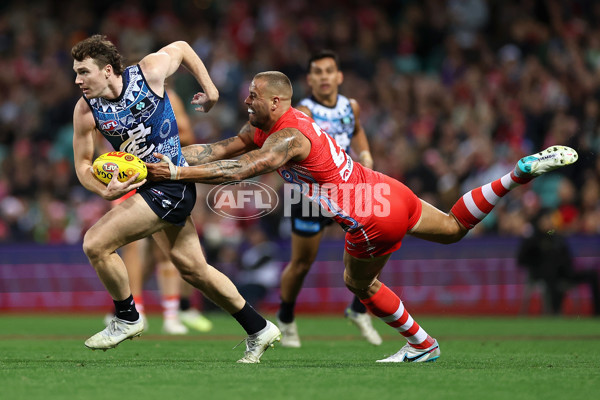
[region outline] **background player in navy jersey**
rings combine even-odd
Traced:
[[[373,168],[373,163],[366,134],[360,122],[360,108],[357,101],[339,94],[339,87],[343,81],[343,74],[340,69],[338,55],[330,50],[321,50],[309,59],[307,69],[307,82],[311,90],[311,96],[301,100],[296,108],[314,119],[321,128],[336,140],[339,146],[350,154],[350,148],[360,163],[368,168]],[[294,314],[295,304],[305,278],[316,258],[325,227],[333,223],[332,219],[319,214],[316,210],[301,203],[309,202],[303,195],[302,202],[292,204],[290,211],[292,228],[291,241],[291,259],[281,274],[280,294],[281,302],[276,321],[282,333],[281,345],[285,347],[300,347],[301,345]],[[380,346],[382,339],[373,327],[365,306],[355,296],[344,314],[354,323],[369,343]]]
[[[195,184],[191,183],[169,182],[159,183],[142,181],[134,185],[137,174],[124,183],[117,180],[118,171],[114,172],[112,181],[107,186],[95,178],[91,170],[94,154],[94,132],[99,131],[110,142],[114,149],[131,153],[150,163],[160,161],[152,153],[166,154],[178,166],[188,165],[182,154],[174,112],[165,91],[165,79],[171,75],[182,65],[194,76],[204,91],[195,95],[193,101],[199,111],[209,111],[218,99],[218,93],[202,61],[186,42],[178,41],[144,57],[137,65],[123,68],[122,58],[115,46],[105,36],[95,35],[76,44],[70,51],[74,60],[75,82],[84,93],[75,107],[73,119],[74,130],[73,143],[76,174],[84,187],[108,200],[113,200],[137,188],[137,193],[112,209],[85,233],[83,245],[84,252],[115,303],[116,315],[105,329],[86,340],[85,344],[88,348],[105,350],[116,346],[124,340],[138,336],[142,333],[144,325],[132,297],[126,268],[116,250],[127,243],[152,235],[155,241],[170,257],[184,279],[199,289],[210,299],[234,317],[248,334],[245,355],[237,362],[258,363],[265,350],[280,337],[279,329],[261,316],[245,301],[229,278],[208,264],[204,258],[194,224],[190,215],[196,200]]]

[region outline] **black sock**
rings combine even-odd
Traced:
[[[294,313],[295,305],[295,301],[293,302],[287,302],[281,301],[280,306],[278,313],[278,318],[281,322],[285,323],[289,323],[293,322],[295,317]]]
[[[358,313],[364,313],[368,312],[366,307],[360,300],[357,296],[354,296],[353,300],[350,306],[351,310]]]
[[[233,314],[232,315],[249,335],[253,334],[261,330],[266,327],[267,323],[265,319],[248,303],[246,303],[243,308],[239,311]]]
[[[136,309],[132,294],[129,297],[124,300],[116,301],[118,300],[113,300],[115,307],[115,311],[116,309],[115,315],[120,319],[131,322],[136,322],[139,318],[139,314]]]
[[[179,308],[180,311],[186,311],[190,309],[191,307],[191,303],[189,298],[185,297],[180,297]]]

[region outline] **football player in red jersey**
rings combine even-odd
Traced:
[[[295,186],[319,205],[346,230],[344,260],[344,280],[346,285],[373,314],[398,331],[408,342],[396,353],[378,362],[422,362],[435,360],[441,355],[438,343],[408,313],[399,297],[377,278],[394,250],[398,249],[405,234],[444,244],[457,242],[488,214],[498,201],[512,189],[542,174],[577,161],[577,152],[565,146],[553,146],[537,154],[522,158],[514,169],[499,179],[467,193],[453,206],[450,213],[443,212],[417,197],[410,189],[398,181],[353,162],[346,154],[310,117],[291,107],[292,87],[288,78],[281,72],[269,71],[257,74],[251,82],[245,103],[248,109],[249,121],[236,136],[213,144],[185,147],[183,152],[191,167],[179,167],[171,163],[147,164],[150,180],[175,180],[215,184],[241,180],[277,170],[285,181]],[[235,156],[242,156],[236,160],[228,159]]]
[[[309,116],[348,153],[352,150],[359,162],[367,168],[373,168],[373,162],[366,133],[360,121],[360,107],[358,102],[339,93],[339,88],[343,81],[343,74],[339,67],[340,63],[337,54],[330,50],[323,50],[312,55],[308,61],[306,81],[311,90],[309,96],[301,100],[295,108]],[[282,333],[281,343],[283,347],[301,348],[301,342],[295,318],[296,300],[302,288],[304,280],[317,256],[325,228],[333,223],[332,219],[312,212],[312,208],[307,207],[305,203],[310,200],[304,200],[290,205],[291,239],[291,253],[289,262],[281,273],[280,296],[280,306],[277,315],[277,324]],[[362,336],[371,344],[379,346],[382,342],[381,336],[375,328],[365,306],[360,301],[356,295],[352,300],[343,313],[359,330]]]

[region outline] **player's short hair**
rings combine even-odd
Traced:
[[[277,71],[265,71],[255,75],[254,79],[261,79],[266,80],[269,87],[273,92],[281,95],[287,98],[291,99],[293,94],[293,90],[292,85],[290,80],[284,73]]]
[[[312,62],[327,58],[331,58],[333,59],[338,70],[340,70],[340,64],[338,55],[334,51],[327,49],[323,49],[314,54],[309,58],[307,66],[307,73],[310,73]]]
[[[115,74],[121,76],[124,70],[123,62],[123,58],[113,43],[104,35],[96,34],[75,44],[71,50],[71,54],[74,59],[80,62],[89,57],[101,68],[107,65],[111,65]]]

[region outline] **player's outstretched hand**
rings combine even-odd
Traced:
[[[108,200],[113,200],[121,197],[127,193],[141,186],[146,183],[146,179],[143,180],[137,183],[134,183],[138,177],[140,173],[137,173],[129,178],[127,181],[121,182],[118,180],[119,170],[117,165],[115,172],[113,170],[113,175],[111,180],[106,187],[106,191],[103,197]]]
[[[178,167],[174,165],[168,156],[163,155],[159,153],[155,153],[153,154],[156,158],[160,159],[160,163],[145,163],[148,171],[148,179],[153,181],[176,180],[178,179]]]
[[[192,104],[196,105],[195,110],[198,111],[203,112],[207,112],[216,104],[217,100],[211,100],[205,93],[201,92],[195,94],[191,103]]]

